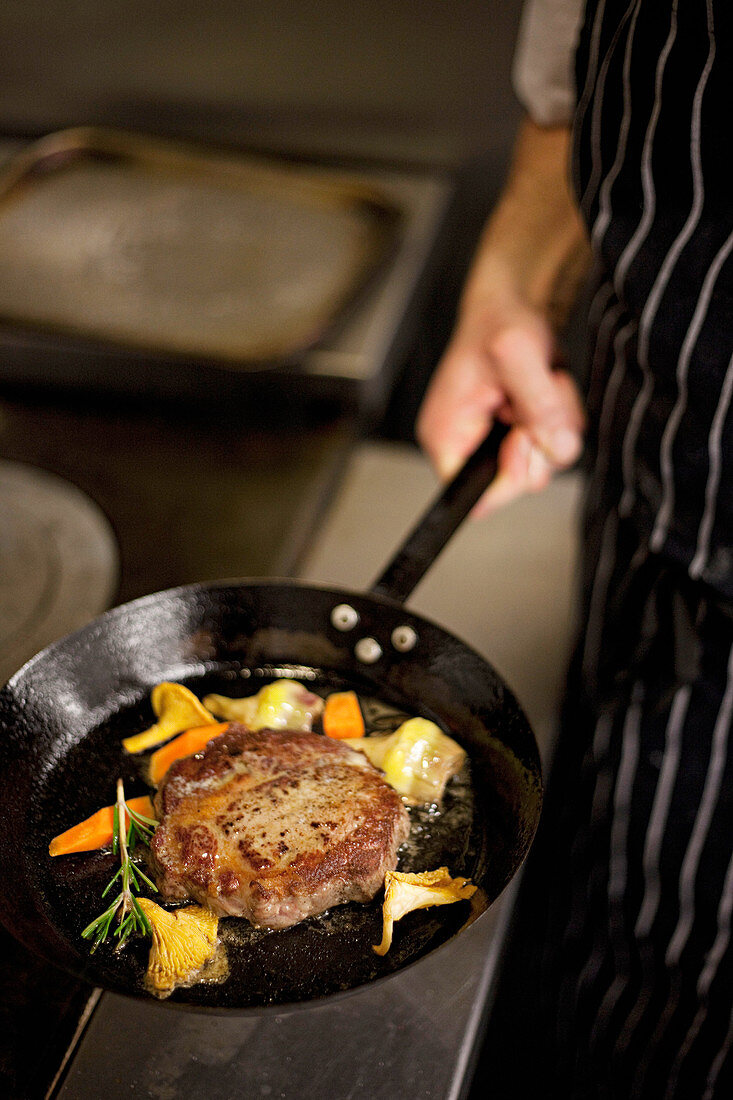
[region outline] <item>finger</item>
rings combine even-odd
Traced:
[[[441,477],[446,480],[452,477],[487,434],[495,413],[504,402],[504,395],[496,385],[483,355],[476,347],[454,343],[447,351],[431,381],[419,411],[416,426],[417,439]]]
[[[549,462],[545,454],[535,443],[527,431],[521,428],[515,428],[506,436],[499,453],[499,471],[489,488],[475,507],[472,514],[476,518],[482,518],[498,508],[528,492],[538,492],[547,486],[555,470],[554,465]]]
[[[582,448],[582,414],[579,399],[566,373],[551,370],[548,350],[534,332],[522,327],[512,327],[504,330],[496,336],[493,348],[496,380],[511,397],[513,418],[528,429],[532,437],[550,461],[559,467],[566,467],[578,458]]]

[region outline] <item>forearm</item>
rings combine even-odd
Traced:
[[[559,368],[555,335],[566,319],[590,256],[586,236],[568,184],[569,130],[560,127],[542,128],[527,119],[521,129],[508,182],[484,232],[462,294],[454,332],[422,403],[416,427],[418,439],[443,477],[451,476],[481,439],[497,416],[513,425],[500,453],[500,474],[485,497],[484,508],[497,506],[523,491],[539,489],[546,485],[553,471],[573,463],[581,450],[584,418],[573,380]]]
[[[541,127],[526,118],[521,126],[507,183],[483,234],[461,300],[458,319],[511,300],[520,302],[544,315],[556,330],[563,326],[588,267],[590,252],[585,231],[570,188],[568,166],[570,133],[566,127]]]

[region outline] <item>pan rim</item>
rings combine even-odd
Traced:
[[[487,665],[507,688],[525,719],[524,709],[514,694],[513,689],[495,669],[491,661],[458,634],[433,618],[412,610],[405,604],[391,597],[369,591],[318,582],[301,581],[296,578],[272,576],[263,578],[241,577],[188,583],[154,591],[115,605],[105,610],[74,630],[50,642],[25,662],[0,688],[0,696],[9,688],[13,687],[20,675],[32,669],[34,665],[103,623],[111,622],[124,614],[165,598],[171,599],[195,592],[250,588],[297,588],[309,591],[367,600],[404,613],[455,640],[467,651]]]
[[[536,768],[533,772],[541,790],[541,764],[533,732],[518,701],[488,660],[464,641],[441,624],[406,608],[404,604],[388,596],[320,583],[302,582],[294,578],[269,577],[265,578],[240,577],[184,584],[146,594],[108,609],[76,630],[51,643],[28,661],[10,679],[0,693],[14,697],[24,675],[31,675],[39,662],[72,647],[80,636],[89,637],[104,624],[111,624],[136,610],[170,600],[194,598],[204,593],[212,595],[249,589],[266,590],[301,590],[333,597],[336,602],[352,599],[404,614],[417,623],[422,623],[456,643],[467,653],[471,654],[489,670],[506,689],[514,707],[534,742]],[[445,939],[394,969],[356,985],[297,1000],[288,1000],[272,1003],[241,1005],[214,1005],[168,999],[159,1003],[180,1010],[218,1014],[258,1015],[265,1014],[283,1015],[316,1007],[371,989],[429,959],[442,949],[446,949],[473,924],[482,919],[504,892],[506,884],[481,913],[468,915],[467,920]],[[74,965],[65,966],[38,949],[37,941],[30,943],[3,920],[3,924],[30,949],[51,964],[94,986],[101,984],[84,977]],[[153,998],[136,989],[117,989],[101,985],[105,989],[133,999],[150,1002]]]

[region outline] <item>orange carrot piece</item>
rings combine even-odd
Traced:
[[[187,730],[159,749],[154,752],[150,758],[148,768],[148,776],[152,785],[157,787],[169,768],[176,760],[202,751],[210,740],[224,733],[229,726],[230,722],[219,722],[191,728]]]
[[[333,693],[326,697],[322,720],[324,732],[327,736],[338,739],[363,737],[365,732],[365,724],[357,696],[354,691],[346,691]]]
[[[102,808],[88,818],[55,837],[49,844],[49,855],[54,856],[96,850],[112,843],[114,830],[114,805]],[[126,800],[126,804],[135,812],[142,816],[154,819],[155,813],[150,797],[146,795]]]

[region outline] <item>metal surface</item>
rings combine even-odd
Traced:
[[[245,1097],[249,1100],[346,1100],[402,1100],[405,1096],[427,1100],[456,1100],[463,1096],[484,1011],[493,984],[498,952],[511,909],[512,883],[496,906],[460,937],[396,981],[363,990],[356,996],[302,1013],[254,1018],[231,1018],[157,1011],[155,1006],[104,993],[58,1093],[59,1100],[91,1100],[136,1097],[158,1100],[185,1098],[217,1100]]]
[[[398,211],[375,187],[359,186],[332,171],[232,154],[224,155],[114,131],[78,129],[51,135],[21,153],[0,178],[0,314],[9,322],[133,346],[153,352],[222,359],[239,368],[289,360],[319,341],[394,246],[399,219]]]
[[[77,628],[106,608],[113,598],[118,580],[118,555],[116,539],[107,520],[97,505],[74,485],[43,470],[23,463],[0,462],[0,681],[2,685],[26,661],[51,642]]]

